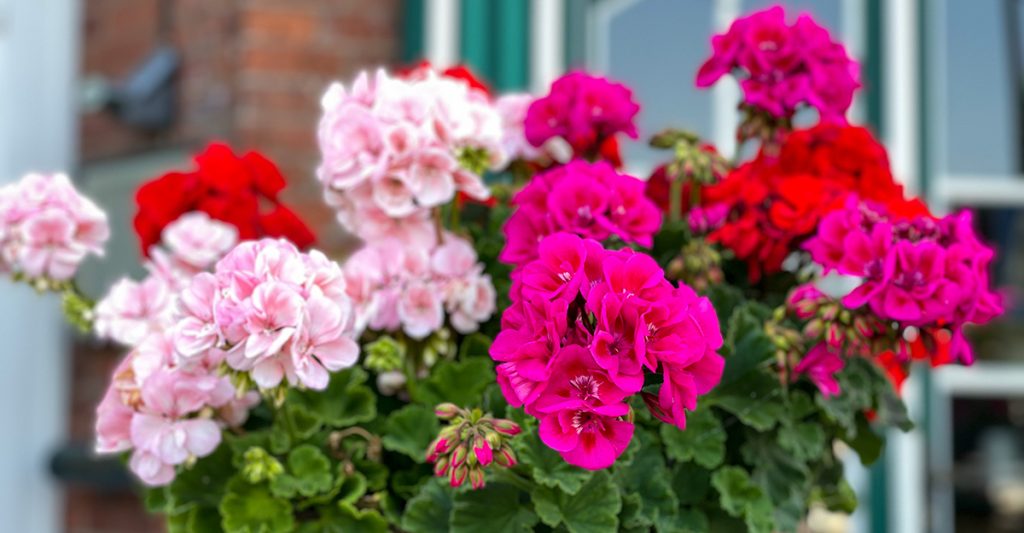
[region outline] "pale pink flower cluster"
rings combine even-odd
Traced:
[[[32,278],[45,278],[58,281],[71,279],[86,256],[90,254],[102,257],[104,245],[110,233],[106,215],[99,207],[76,190],[68,177],[63,174],[33,174],[26,175],[17,182],[0,187],[0,273],[13,272]]]
[[[490,277],[485,273],[474,249],[466,240],[447,233],[441,245],[430,249],[417,246],[402,246],[387,242],[369,244],[352,255],[345,263],[344,270],[348,295],[356,305],[357,330],[396,331],[400,329],[413,338],[422,339],[444,326],[446,313],[451,326],[460,333],[475,332],[481,323],[490,318],[495,309],[496,293]]]
[[[373,75],[362,72],[348,89],[339,83],[332,84],[322,99],[323,113],[317,136],[323,157],[317,175],[325,187],[327,202],[339,210],[339,220],[347,229],[363,239],[398,238],[409,244],[430,234],[429,209],[450,202],[458,191],[477,199],[485,199],[490,195],[480,176],[461,164],[460,157],[466,157],[491,168],[500,168],[504,162],[501,118],[484,92],[472,89],[465,81],[427,73],[420,79],[411,80],[392,77],[381,69]]]
[[[254,392],[238,394],[229,377],[218,374],[217,370],[223,358],[223,353],[212,351],[201,359],[184,366],[176,362],[169,336],[166,332],[157,332],[149,335],[138,344],[116,368],[111,384],[97,409],[97,452],[102,453],[130,452],[129,466],[146,485],[157,486],[164,485],[174,480],[177,465],[211,454],[220,443],[222,427],[238,426],[245,422],[249,409],[259,402],[259,395]]]
[[[353,336],[353,308],[346,291],[345,279],[339,266],[318,251],[303,253],[287,240],[263,239],[241,243],[217,263],[213,272],[196,274],[180,297],[180,316],[173,329],[173,345],[178,360],[185,364],[209,357],[209,352],[226,352],[225,361],[234,371],[247,372],[260,388],[272,388],[284,382],[319,390],[327,386],[330,373],[354,365],[360,352]]]
[[[495,102],[495,106],[502,119],[503,132],[502,137],[502,145],[509,159],[514,160],[518,159],[530,161],[538,159],[546,154],[543,150],[532,145],[526,138],[524,130],[524,124],[528,109],[536,97],[528,93],[513,93],[500,96]]]
[[[161,244],[150,249],[150,260],[145,265],[150,274],[141,282],[125,278],[115,283],[94,309],[94,328],[98,337],[112,340],[130,347],[136,346],[150,334],[164,331],[175,323],[177,294],[187,287],[192,276],[207,270],[236,244],[238,231],[232,226],[212,219],[203,212],[189,212],[165,227],[161,235]]]

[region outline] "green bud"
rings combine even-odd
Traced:
[[[439,418],[445,420],[449,420],[453,418],[461,412],[461,409],[455,404],[446,402],[438,405],[435,408],[435,415]]]
[[[434,466],[434,472],[436,476],[443,476],[447,471],[451,463],[449,456],[442,456],[437,461]]]
[[[379,373],[400,370],[404,361],[406,351],[405,347],[392,337],[388,336],[384,336],[374,341],[367,344],[363,347],[366,355],[364,362],[364,366],[369,369]]]

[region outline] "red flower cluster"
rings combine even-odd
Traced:
[[[423,60],[418,63],[410,67],[399,69],[396,72],[400,77],[411,80],[417,80],[425,78],[428,72],[433,71],[441,76],[465,81],[472,88],[478,90],[490,97],[494,96],[493,95],[491,88],[470,69],[463,65],[457,65],[443,69],[437,69],[427,60]]]
[[[280,202],[279,194],[287,184],[276,165],[258,152],[249,152],[241,157],[236,156],[226,144],[212,143],[193,158],[198,168],[189,172],[171,172],[142,185],[136,193],[137,212],[133,222],[143,254],[148,256],[149,248],[160,241],[163,228],[183,214],[192,211],[203,211],[213,218],[233,225],[238,229],[240,241],[266,237],[284,237],[302,249],[310,246],[315,240],[315,235],[297,215]]]
[[[886,206],[889,211],[903,218],[929,214],[926,206],[918,200],[905,200],[902,186],[894,181],[885,149],[866,128],[847,125],[820,124],[812,128],[794,131],[785,140],[777,157],[761,153],[753,160],[736,168],[722,182],[702,190],[702,204],[707,205],[723,204],[728,206],[730,214],[723,226],[711,233],[710,238],[731,249],[737,257],[748,262],[750,280],[756,281],[763,275],[779,272],[784,259],[816,231],[822,217],[833,210],[841,208],[849,194]]]

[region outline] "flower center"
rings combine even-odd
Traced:
[[[572,421],[572,425],[578,434],[584,432],[584,431],[589,432],[601,431],[603,428],[603,423],[600,417],[588,411],[577,411],[574,415]]]
[[[599,390],[600,384],[597,379],[590,375],[579,375],[568,380],[574,390],[578,398],[585,401],[592,399],[599,400]]]

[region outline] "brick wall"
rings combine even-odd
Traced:
[[[358,69],[394,64],[401,48],[401,0],[126,0],[83,0],[82,75],[101,75],[116,80],[132,71],[162,39],[177,46],[182,56],[178,121],[171,130],[157,134],[135,132],[104,113],[92,113],[81,117],[80,154],[84,163],[173,146],[199,147],[211,139],[227,140],[239,150],[258,149],[278,163],[290,181],[285,198],[317,230],[321,247],[338,250],[348,244],[323,201],[313,173],[318,159],[315,137],[320,95],[331,80],[349,80]],[[159,529],[158,522],[147,516],[132,492],[102,492],[75,486],[68,491],[66,519],[67,530],[78,533],[138,532]],[[71,437],[78,442],[91,442],[95,406],[121,353],[80,343],[72,356]]]

